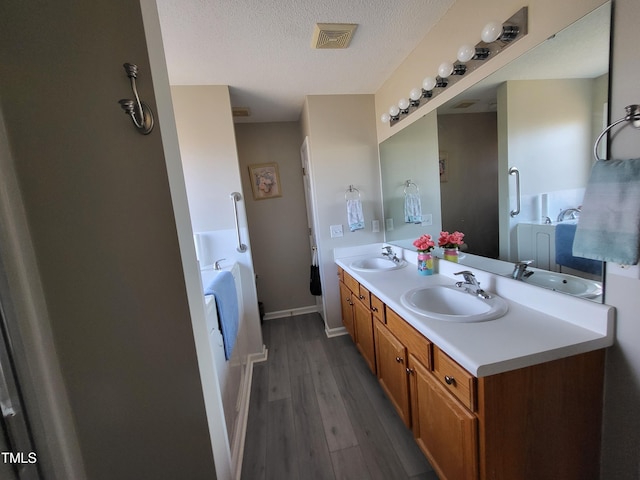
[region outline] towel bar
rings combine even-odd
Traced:
[[[626,121],[631,122],[635,128],[640,128],[640,105],[633,104],[625,107],[627,113],[624,117],[617,120],[605,128],[600,134],[597,138],[594,144],[593,150],[593,154],[596,161],[604,159],[599,158],[597,151],[598,146],[603,137],[614,127],[619,124]]]

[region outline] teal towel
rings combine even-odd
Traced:
[[[573,246],[573,255],[598,260],[628,265],[634,265],[638,263],[640,244],[640,158],[625,160],[599,160],[594,164],[586,190]]]
[[[363,210],[361,200],[357,199],[347,199],[347,213],[349,228],[351,232],[364,228],[364,223]]]
[[[404,213],[405,219],[405,223],[411,223],[420,224],[422,221],[422,217],[421,198],[419,194],[413,193],[406,193],[405,196]]]

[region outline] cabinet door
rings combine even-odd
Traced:
[[[354,317],[356,336],[356,345],[361,354],[366,361],[369,367],[374,374],[376,373],[373,321],[372,313],[369,308],[360,301],[354,301]]]
[[[407,371],[406,348],[384,325],[379,322],[375,322],[375,345],[377,368],[377,374],[381,385],[407,427],[410,427],[409,392],[409,385]]]
[[[454,398],[414,356],[410,358],[412,415],[414,436],[419,446],[425,454],[441,480],[478,480],[478,447],[477,418]]]
[[[354,342],[356,341],[353,307],[353,302],[351,298],[352,293],[349,289],[343,282],[339,282],[340,293],[341,303],[341,308],[343,324]]]

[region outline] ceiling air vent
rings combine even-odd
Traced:
[[[451,108],[458,109],[465,109],[470,107],[478,103],[478,100],[463,100],[457,104],[453,107]]]
[[[358,25],[356,24],[334,23],[318,23],[315,25],[312,43],[312,48],[319,49],[342,49],[347,48]]]
[[[248,117],[250,116],[250,112],[249,108],[245,107],[232,107],[232,116],[235,117]]]

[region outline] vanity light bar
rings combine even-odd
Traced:
[[[384,123],[388,123],[392,126],[434,98],[446,88],[454,84],[464,75],[473,71],[489,59],[494,57],[524,36],[528,33],[528,7],[524,7],[503,23],[495,22],[490,22],[486,24],[481,33],[482,40],[474,46],[468,45],[462,45],[458,51],[456,62],[443,62],[438,69],[438,75],[434,77],[427,77],[423,80],[422,88],[413,88],[409,94],[409,100],[402,98],[397,104],[390,107],[388,112],[383,113],[380,119]]]

